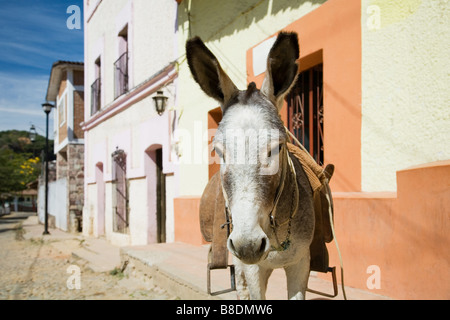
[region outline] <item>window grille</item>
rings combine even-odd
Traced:
[[[128,52],[124,52],[114,64],[115,76],[115,98],[117,98],[128,91]]]
[[[123,233],[127,233],[129,224],[128,201],[128,191],[126,173],[126,155],[124,151],[118,148],[112,155],[113,172],[113,215],[113,231]]]
[[[91,86],[91,116],[95,114],[96,112],[100,110],[101,104],[101,83],[100,78],[97,78]]]
[[[323,85],[323,65],[321,64],[300,73],[296,83],[287,97],[288,107],[288,121],[289,129],[310,153],[319,165],[324,165],[324,124]]]

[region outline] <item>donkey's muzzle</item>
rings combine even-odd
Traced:
[[[264,259],[267,255],[270,249],[270,245],[268,237],[262,232],[255,236],[248,235],[241,235],[233,234],[233,231],[228,239],[227,246],[231,253],[238,258],[243,262],[247,264],[255,264]]]

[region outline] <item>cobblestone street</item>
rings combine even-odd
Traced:
[[[150,279],[142,279],[131,277],[117,270],[103,273],[93,271],[87,268],[85,260],[74,258],[71,254],[73,249],[81,246],[82,240],[76,238],[60,240],[37,238],[25,239],[23,234],[27,231],[22,225],[26,218],[27,214],[13,214],[0,217],[0,300],[9,300],[47,299],[56,300],[87,299],[127,299],[148,300],[175,299],[168,293],[152,284]],[[74,275],[76,275],[73,270],[81,271],[79,278],[79,289],[69,289],[67,283],[75,285]]]

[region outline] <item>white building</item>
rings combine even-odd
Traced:
[[[174,163],[175,155],[172,151],[172,134],[176,120],[174,109],[177,71],[174,61],[176,57],[175,25],[178,4],[174,1],[122,0],[107,1],[97,0],[84,0],[85,58],[85,121],[83,125],[85,132],[85,204],[83,212],[83,231],[84,235],[103,236],[116,245],[138,245],[150,243],[174,241],[174,223],[173,200],[178,194],[178,172]],[[159,115],[155,108],[154,98],[159,90],[168,98],[166,111]]]

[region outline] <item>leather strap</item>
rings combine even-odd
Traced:
[[[216,198],[215,204],[212,241],[211,248],[211,259],[210,263],[211,265],[211,269],[222,268],[227,268],[228,264],[228,256],[227,243],[228,233],[227,231],[229,226],[226,225],[227,220],[226,216],[225,205],[225,200],[223,196],[222,191],[220,180],[220,175],[218,185],[215,189],[215,200]],[[216,173],[217,176],[220,173]]]

